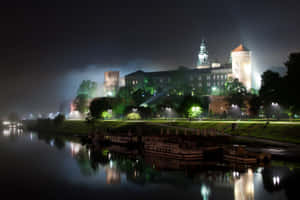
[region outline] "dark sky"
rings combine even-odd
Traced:
[[[57,112],[60,103],[73,97],[80,82],[84,79],[91,79],[99,82],[103,81],[103,71],[110,69],[120,69],[123,74],[139,69],[147,71],[162,69],[175,68],[180,65],[191,66],[195,65],[201,39],[205,38],[208,42],[209,58],[225,62],[228,58],[232,49],[242,43],[252,50],[254,67],[256,71],[261,72],[270,67],[282,66],[290,52],[300,51],[300,0],[253,0],[249,1],[227,0],[211,0],[207,1],[195,0],[133,0],[61,1],[2,0],[0,7],[0,50],[1,82],[0,115],[10,111],[27,112]]]

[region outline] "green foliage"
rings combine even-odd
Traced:
[[[112,113],[108,111],[104,111],[104,113],[103,111],[101,115],[103,119],[112,119]]]
[[[186,117],[190,117],[192,112],[191,111],[193,110],[190,110],[193,106],[201,108],[200,111],[201,109],[200,115],[202,112],[202,110],[201,105],[203,103],[200,98],[192,96],[184,96],[180,105],[177,111],[180,114]],[[197,114],[199,113],[197,112],[196,112]]]
[[[232,104],[236,105],[240,108],[244,108],[245,106],[244,102],[247,95],[248,95],[246,87],[240,82],[239,83],[238,79],[234,79],[230,78],[225,84],[225,94],[227,97],[226,99],[231,106]]]
[[[96,96],[98,85],[96,82],[89,80],[83,80],[79,87],[77,91],[77,96],[81,95],[85,95],[86,96],[90,99],[96,97]]]
[[[231,96],[232,95],[240,95],[245,96],[247,94],[247,90],[245,86],[240,82],[238,81],[240,80],[236,79],[229,78],[225,83],[224,85],[225,89],[225,95]]]
[[[141,116],[137,113],[136,113],[132,112],[134,113],[130,113],[127,115],[127,119],[130,120],[140,120],[141,118]]]
[[[113,112],[116,117],[119,117],[124,115],[125,113],[126,115],[126,107],[132,106],[134,105],[134,101],[132,95],[130,93],[130,89],[126,87],[121,87],[116,95],[116,100],[114,101],[118,102],[113,106]]]
[[[199,105],[195,104],[193,104],[188,110],[188,116],[189,118],[193,118],[200,117],[201,113],[202,113],[202,109]]]

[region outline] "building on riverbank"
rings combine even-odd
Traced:
[[[198,55],[198,61],[196,66],[191,68],[180,67],[176,70],[151,72],[137,71],[125,76],[125,85],[130,88],[144,88],[149,82],[165,89],[175,88],[181,81],[188,89],[188,93],[192,95],[195,91],[199,91],[203,94],[211,94],[215,90],[222,89],[229,77],[236,78],[245,85],[247,89],[251,89],[251,67],[251,52],[245,47],[241,45],[234,49],[231,53],[232,63],[226,63],[222,64],[217,62],[210,62],[209,60],[206,42],[202,41],[199,54]],[[180,96],[182,91],[177,91]]]

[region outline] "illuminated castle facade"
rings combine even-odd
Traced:
[[[139,71],[129,74],[125,76],[125,84],[130,88],[140,88],[144,87],[149,80],[160,85],[165,88],[172,88],[172,84],[180,81],[181,80],[185,81],[190,88],[192,95],[194,91],[201,91],[202,94],[210,94],[214,90],[223,88],[225,83],[229,77],[236,78],[243,83],[245,87],[249,90],[251,87],[251,75],[252,71],[251,62],[251,52],[245,47],[241,45],[234,49],[231,53],[231,57],[232,63],[223,64],[216,62],[209,62],[208,52],[207,48],[206,41],[202,40],[198,57],[198,61],[196,67],[166,71],[149,72]]]
[[[242,45],[241,45],[234,49],[231,54],[232,62],[232,77],[238,79],[248,90],[250,89],[252,85],[251,77],[252,72],[251,59],[251,53],[247,48]]]

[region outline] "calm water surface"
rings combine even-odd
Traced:
[[[92,148],[81,144],[78,139],[69,139],[62,137],[52,137],[41,134],[11,130],[4,130],[0,136],[0,196],[9,199],[124,199],[229,199],[243,200],[260,199],[266,200],[273,199],[299,199],[298,194],[300,170],[293,166],[286,167],[273,164],[269,166],[251,168],[244,166],[225,166],[215,163],[198,163],[194,165],[183,163],[177,161],[152,158],[144,158],[138,155],[115,153],[103,147]],[[121,150],[115,147],[116,151]]]

